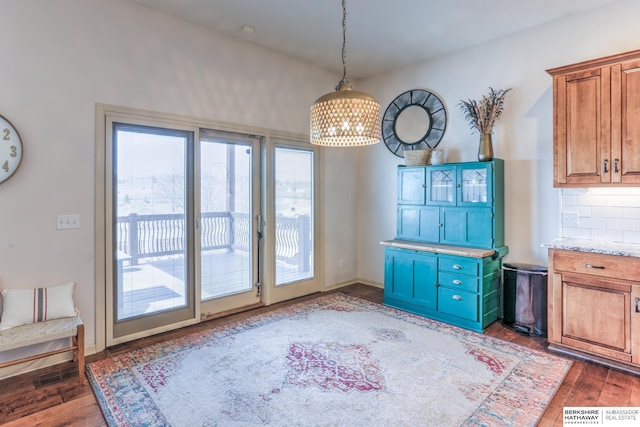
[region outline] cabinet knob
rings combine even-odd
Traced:
[[[453,279],[453,284],[457,285],[461,285],[462,283],[462,281],[457,279],[455,279],[454,281]]]
[[[435,287],[439,287],[440,286],[438,282],[435,282],[434,285]]]
[[[457,301],[461,301],[463,298],[461,296],[457,295],[453,295],[452,298],[453,299]]]
[[[458,264],[454,264],[452,267],[455,269],[460,270],[462,269],[462,266]]]
[[[423,184],[423,186],[422,184],[423,188],[427,188],[427,184]]]

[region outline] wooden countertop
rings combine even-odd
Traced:
[[[490,249],[480,249],[465,247],[446,245],[399,240],[391,240],[381,241],[380,244],[385,246],[429,252],[476,258],[482,258],[493,255],[497,251]]]

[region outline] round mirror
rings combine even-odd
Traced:
[[[382,119],[382,135],[384,143],[393,154],[399,157],[404,157],[404,150],[433,149],[438,145],[444,134],[447,120],[445,107],[440,99],[434,94],[426,90],[414,89],[401,94],[390,103],[385,112]]]
[[[407,144],[414,144],[422,140],[428,132],[431,125],[431,120],[429,114],[422,106],[415,105],[411,105],[398,113],[395,123],[395,132],[398,139]]]

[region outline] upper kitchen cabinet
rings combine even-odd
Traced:
[[[554,99],[554,187],[582,187],[612,185],[640,185],[640,50],[546,70],[553,77]]]

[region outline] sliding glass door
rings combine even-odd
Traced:
[[[199,262],[202,314],[206,316],[232,309],[260,303],[258,271],[258,250],[257,228],[260,204],[260,138],[204,129],[200,129],[199,159],[200,169],[200,208],[199,223],[200,249]]]
[[[110,346],[199,322],[207,318],[292,298],[321,290],[317,259],[318,149],[307,142],[212,129],[168,116],[154,117],[149,114],[130,114],[130,110],[117,110],[104,114],[104,146],[98,146],[98,162],[103,162],[104,217],[96,215],[97,242],[104,242],[104,263],[97,263],[97,282],[104,280],[104,291],[97,291],[97,301],[103,304],[105,314],[96,321],[104,326],[104,346]]]
[[[273,251],[269,262],[273,276],[273,285],[269,290],[269,302],[276,302],[308,294],[320,290],[320,281],[316,271],[317,190],[318,176],[317,160],[318,149],[309,144],[281,139],[274,139],[272,147],[272,172],[268,175],[273,177],[273,193],[274,215],[269,229],[274,231],[269,248]]]
[[[193,172],[187,166],[193,157],[194,145],[192,132],[181,130],[117,123],[113,127],[112,157],[113,161],[112,190],[113,227],[111,232],[113,265],[115,282],[112,290],[113,304],[113,338],[129,335],[194,318],[195,304],[193,281],[193,250],[188,236],[193,234],[193,192],[188,191],[193,182]]]

